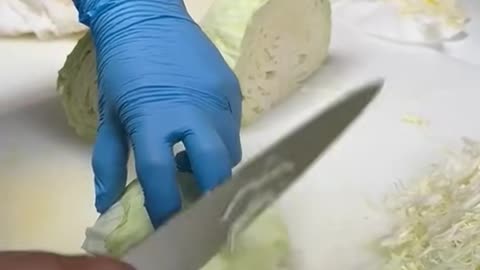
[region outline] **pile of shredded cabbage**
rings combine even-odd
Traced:
[[[464,146],[462,150],[449,156],[445,163],[436,165],[431,173],[422,179],[412,188],[404,188],[398,193],[388,199],[387,204],[394,214],[396,227],[391,234],[383,239],[380,244],[382,250],[387,257],[383,270],[480,270],[480,144],[468,139],[464,139]]]
[[[435,46],[447,42],[452,42],[461,40],[467,37],[466,28],[469,18],[466,11],[462,6],[459,0],[337,0],[335,7],[335,11],[338,17],[355,28],[370,35],[402,44],[404,43],[411,44]]]
[[[422,16],[427,17],[432,17],[440,19],[441,22],[451,27],[461,27],[464,25],[466,18],[466,14],[464,10],[460,7],[458,0],[387,0],[385,1],[390,2],[396,6],[401,14],[406,15]]]

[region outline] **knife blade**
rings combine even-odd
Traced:
[[[306,170],[339,136],[358,116],[377,94],[383,85],[383,80],[376,80],[365,85],[334,104],[311,119],[238,170],[229,180],[211,192],[204,195],[195,203],[188,208],[173,217],[142,242],[133,248],[123,257],[124,261],[132,265],[138,270],[199,270],[223,247],[234,240],[235,235],[243,230],[260,214],[281,196]]]

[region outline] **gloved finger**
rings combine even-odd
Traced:
[[[240,124],[235,122],[232,116],[228,116],[227,115],[228,119],[216,119],[217,132],[226,148],[230,158],[231,163],[230,167],[233,168],[241,161],[242,157],[242,153],[240,135]],[[187,151],[178,152],[175,158],[178,170],[182,172],[192,172],[190,160]]]
[[[197,122],[195,127],[182,139],[188,154],[183,157],[187,157],[194,175],[202,192],[207,192],[213,189],[222,183],[231,176],[232,168],[229,154],[222,140],[214,128],[210,127],[210,125],[206,123],[201,124]]]
[[[240,162],[242,158],[242,153],[240,135],[240,123],[235,121],[232,115],[226,115],[227,119],[222,119],[218,120],[217,124],[218,126],[217,131],[228,151],[231,163],[232,168],[236,166]]]
[[[128,141],[121,127],[112,112],[102,104],[103,100],[101,98],[100,107],[100,118],[95,145],[94,146],[92,161],[92,165],[94,173],[95,189],[96,198],[95,201],[95,206],[98,212],[102,214],[106,211],[119,199],[123,192],[126,184],[128,155]]]
[[[243,99],[238,80],[235,75],[236,80],[235,81],[235,85],[232,85],[231,92],[233,96],[229,100],[229,104],[231,115],[233,122],[236,126],[240,126],[242,117],[242,101]]]
[[[138,130],[131,138],[135,156],[137,175],[144,192],[145,198],[145,205],[153,226],[156,228],[161,225],[181,208],[181,197],[176,179],[176,172],[172,149],[172,144],[166,140],[167,136],[163,136],[159,135],[157,130]]]
[[[227,136],[223,139],[224,145],[228,145],[228,151],[230,163],[231,168],[235,167],[241,161],[242,157],[242,153],[240,139],[239,135],[233,135]],[[187,172],[191,173],[193,172],[191,163],[187,151],[184,150],[176,154],[175,158],[177,169],[182,172]]]

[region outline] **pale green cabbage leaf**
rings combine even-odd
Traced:
[[[206,270],[241,270],[248,269],[281,270],[289,269],[290,263],[290,243],[287,228],[280,216],[274,209],[268,209],[255,219],[253,223],[235,237],[233,246],[227,245],[201,269]],[[97,220],[95,224],[86,230],[86,238],[82,247],[88,252],[93,254],[120,257],[130,248],[137,244],[154,232],[144,205],[144,196],[138,180],[134,180],[128,186],[122,198]],[[184,206],[185,209],[199,196],[192,182],[180,181]]]

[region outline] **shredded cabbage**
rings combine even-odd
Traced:
[[[444,24],[453,27],[459,27],[463,26],[465,22],[466,14],[464,10],[459,6],[458,0],[385,0],[385,1],[393,3],[397,8],[400,13],[404,15],[425,16],[437,18]]]
[[[405,123],[411,124],[420,127],[428,126],[429,122],[421,117],[415,115],[409,114],[402,116],[402,121]]]
[[[393,231],[379,243],[386,260],[383,270],[480,270],[480,143],[464,138],[464,148],[460,151],[452,154],[445,163],[436,165],[433,171],[413,186],[401,189],[398,194],[389,197],[387,201],[388,208],[393,212],[396,226]]]
[[[446,42],[452,42],[466,37],[465,33],[468,16],[458,0],[340,0],[336,2],[335,11],[339,18],[356,28],[370,35],[399,43],[404,43],[435,46]]]

